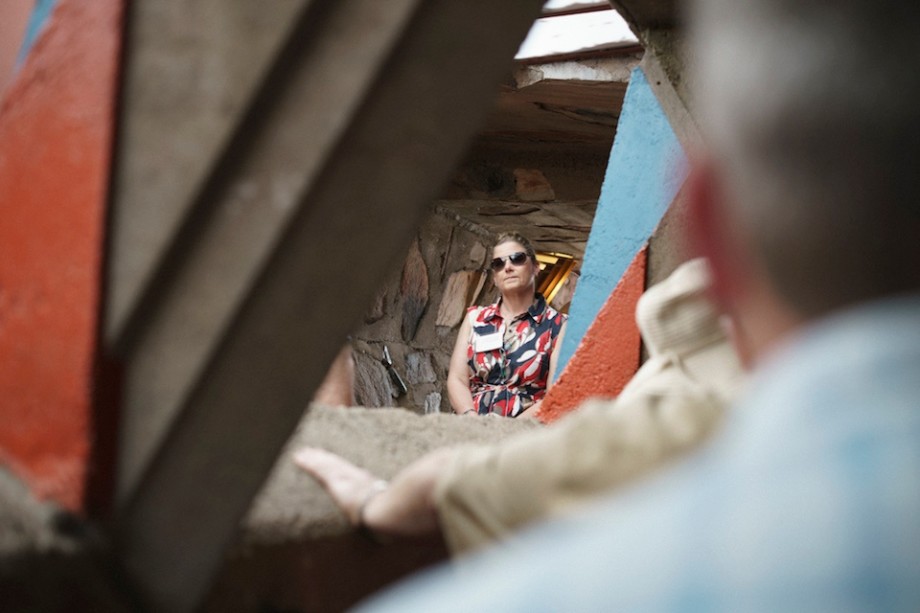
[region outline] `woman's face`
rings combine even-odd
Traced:
[[[514,241],[507,241],[495,246],[493,250],[493,261],[498,258],[502,258],[501,267],[492,266],[493,280],[499,291],[503,293],[528,287],[533,288],[536,276],[536,268],[528,256],[523,246]],[[516,254],[524,254],[523,262],[516,264],[511,257]]]

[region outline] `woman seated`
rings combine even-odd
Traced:
[[[553,378],[560,344],[564,334],[567,316],[550,307],[543,296],[536,291],[536,279],[539,269],[533,247],[526,238],[516,233],[502,233],[494,246],[490,265],[493,281],[500,294],[498,301],[485,307],[472,307],[464,318],[450,361],[447,386],[452,409],[459,414],[494,414],[508,417],[535,416]]]

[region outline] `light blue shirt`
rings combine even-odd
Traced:
[[[369,605],[370,611],[837,611],[920,611],[920,296],[854,309],[814,325],[767,359],[718,439],[690,459],[608,499],[589,512],[571,520],[544,524],[499,548],[452,568],[446,567],[403,584]]]

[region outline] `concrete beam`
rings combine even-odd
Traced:
[[[680,4],[679,0],[609,0],[611,4],[629,24],[632,30],[642,39],[641,32],[652,29],[670,28],[677,25],[680,17],[678,9]]]
[[[134,251],[153,268],[137,277],[112,277],[113,302],[122,290],[134,292],[137,297],[113,344],[126,363],[124,412],[119,440],[118,501],[124,502],[175,417],[203,373],[204,366],[230,328],[233,317],[329,155],[352,121],[418,4],[418,0],[404,0],[370,10],[368,0],[355,0],[331,10],[313,1],[283,31],[289,39],[272,45],[277,51],[269,64],[258,63],[265,74],[249,75],[256,91],[234,92],[235,97],[247,94],[246,107],[215,123],[211,146],[224,145],[226,149],[202,151],[215,159],[210,165],[196,168],[204,176],[188,177],[188,185],[198,184],[196,193],[188,193],[171,184],[164,192],[160,176],[168,176],[170,164],[180,178],[188,173],[183,157],[171,161],[167,152],[177,144],[161,137],[152,124],[171,121],[175,108],[152,112],[143,104],[135,112],[129,105],[127,123],[143,124],[146,130],[127,134],[121,145],[140,168],[148,159],[154,170],[146,184],[142,178],[120,193],[115,215],[124,222],[115,226],[114,271],[134,238],[138,244]],[[189,90],[194,115],[210,115],[212,109]],[[162,212],[150,202],[151,194],[173,203]],[[135,232],[142,227],[157,238],[152,243],[138,239]],[[165,155],[166,164],[151,159],[148,145]],[[325,257],[317,257],[315,263],[323,267]],[[175,140],[184,142],[186,135],[178,134]],[[218,131],[232,132],[218,139]]]
[[[207,300],[204,310],[227,298],[233,304],[207,333],[186,394],[177,394],[179,413],[136,488],[130,486],[118,519],[119,550],[142,595],[154,610],[192,610],[204,592],[249,505],[345,335],[359,319],[388,269],[403,255],[424,207],[438,194],[478,126],[542,2],[503,3],[402,0],[398,3],[313,0],[288,31],[287,41],[218,164],[207,176],[181,229],[174,235],[121,334],[114,336],[130,370],[145,360],[146,346],[173,346],[161,359],[178,359],[183,354],[182,331],[199,332],[183,318],[209,319],[197,313],[199,299]],[[146,339],[162,335],[176,342],[148,345]],[[250,239],[261,246],[240,256]],[[247,212],[247,204],[268,206],[261,212]],[[267,214],[272,205],[284,211],[274,216]],[[137,409],[127,406],[129,420]],[[246,224],[233,223],[242,214]]]
[[[170,242],[190,214],[191,205],[206,182],[258,92],[264,76],[276,61],[300,14],[310,5],[309,0],[268,0],[256,3],[237,0],[201,0],[193,3],[170,1],[132,3],[128,10],[126,53],[127,61],[123,71],[122,108],[112,184],[113,200],[105,329],[106,339],[111,346],[122,339],[127,322],[142,300],[142,294],[167,251]]]
[[[585,254],[585,261],[576,294],[571,307],[568,327],[559,358],[561,373],[599,311],[652,233],[684,181],[683,151],[643,72],[636,68],[631,79]]]
[[[663,65],[662,58],[659,52],[649,49],[643,57],[640,66],[646,77],[653,92],[686,153],[691,153],[698,148],[701,143],[699,130],[693,117],[688,109],[687,102],[675,85],[674,80],[680,80],[683,71],[670,75]],[[665,54],[665,61],[675,62],[673,55],[676,51],[672,50]]]
[[[656,97],[684,151],[690,155],[701,146],[701,136],[697,125],[686,103],[686,90],[683,84],[682,58],[677,57],[678,46],[666,45],[656,45],[648,49],[640,65]],[[649,251],[647,269],[647,280],[649,287],[667,278],[679,264],[686,260],[692,252],[687,229],[690,222],[684,197],[678,193],[649,240]],[[667,40],[672,41],[673,37],[662,33]],[[653,32],[651,38],[657,38]]]

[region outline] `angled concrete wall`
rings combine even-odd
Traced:
[[[573,301],[569,325],[560,356],[561,374],[547,397],[542,418],[549,422],[574,409],[584,400],[593,396],[613,397],[619,393],[639,367],[641,341],[634,317],[635,305],[646,284],[649,263],[653,266],[655,278],[682,257],[672,243],[680,241],[683,225],[677,215],[672,215],[666,233],[659,233],[658,228],[686,178],[687,163],[681,144],[646,75],[641,68],[636,68],[631,78],[586,252],[582,275]],[[658,235],[654,242],[661,256],[648,252],[649,242]]]
[[[648,240],[685,178],[685,161],[682,149],[642,70],[637,68],[633,72],[620,120],[586,253],[582,274],[572,307],[568,331],[562,349],[560,365],[565,366],[602,306],[640,250]]]

